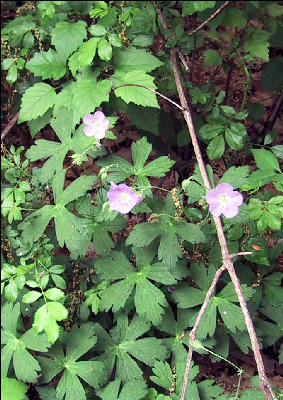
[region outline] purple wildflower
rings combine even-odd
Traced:
[[[111,189],[107,193],[110,208],[123,214],[127,214],[129,212],[137,205],[141,202],[142,198],[141,194],[137,194],[133,191],[132,191],[130,187],[124,184],[117,185],[111,181]]]
[[[219,216],[223,213],[226,218],[231,218],[235,217],[238,213],[238,208],[243,202],[243,196],[238,191],[234,191],[232,186],[227,183],[222,183],[217,185],[216,189],[209,191],[206,196],[206,200],[209,205],[209,210],[213,216]]]
[[[101,139],[105,137],[106,131],[108,130],[110,122],[106,118],[102,111],[97,111],[93,114],[88,114],[83,117],[83,121],[86,125],[83,131],[85,135],[90,137],[93,136],[97,139]]]

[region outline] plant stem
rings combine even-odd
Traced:
[[[218,239],[220,245],[223,263],[223,268],[226,268],[229,274],[236,292],[245,321],[250,338],[258,371],[261,388],[265,395],[267,400],[277,399],[267,378],[265,371],[264,366],[257,339],[256,332],[253,325],[252,319],[249,313],[239,280],[236,274],[233,263],[229,254],[227,245],[222,225],[221,218],[213,216],[216,227]],[[182,85],[179,73],[176,57],[177,49],[171,49],[171,62],[177,88],[181,104],[183,108],[183,112],[191,138],[194,150],[199,166],[201,175],[207,190],[211,188],[205,165],[203,160],[194,128],[191,115]],[[186,372],[185,374],[181,400],[185,400],[190,367],[186,367]],[[189,349],[188,359],[191,358],[193,350]]]

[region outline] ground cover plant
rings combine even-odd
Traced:
[[[2,87],[1,202],[1,310],[1,392],[3,399],[82,400],[90,399],[113,400],[214,400],[280,399],[282,387],[283,331],[282,249],[283,183],[280,108],[282,104],[282,3],[274,1],[165,1],[60,1],[14,2],[2,2]]]

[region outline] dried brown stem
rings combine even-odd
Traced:
[[[227,1],[218,9],[208,18],[200,25],[192,31],[189,33],[189,37],[190,36],[194,34],[201,29],[206,25],[213,19],[228,5],[230,1]]]
[[[16,113],[15,115],[10,121],[5,128],[1,134],[1,141],[3,141],[11,129],[13,128],[17,121],[19,117],[20,113],[21,112]]]
[[[223,263],[229,274],[236,292],[244,318],[250,338],[258,371],[261,388],[265,395],[267,400],[277,399],[266,376],[265,370],[258,343],[256,334],[251,317],[249,313],[239,280],[236,274],[233,263],[229,254],[227,245],[220,217],[213,216],[217,231],[218,240],[220,245]],[[176,57],[177,49],[171,49],[171,62],[177,88],[181,104],[183,108],[183,112],[191,138],[194,150],[204,184],[207,190],[211,188],[205,165],[203,160],[194,128],[191,115],[182,85],[178,68]],[[185,400],[186,390],[188,380],[189,368],[186,368],[186,373],[185,375],[181,400]]]

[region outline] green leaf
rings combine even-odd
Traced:
[[[119,69],[120,70],[124,69],[125,73],[134,70],[142,70],[144,74],[144,72],[150,72],[155,69],[159,67],[164,64],[160,60],[145,50],[141,49],[132,48],[128,49],[122,49],[116,50],[114,54],[113,61],[115,68],[115,70]]]
[[[44,294],[46,298],[51,299],[49,300],[57,301],[65,297],[65,293],[59,289],[57,288],[51,288],[47,290],[46,290]]]
[[[199,131],[199,135],[204,139],[210,139],[214,138],[222,132],[224,128],[223,125],[217,124],[205,124],[203,125],[202,125]]]
[[[152,369],[152,371],[154,374],[154,376],[150,376],[151,381],[155,383],[161,387],[169,391],[171,388],[174,381],[173,374],[169,364],[166,362],[157,361]]]
[[[13,307],[13,303],[5,303],[2,307],[2,313],[1,324],[3,328],[2,337],[2,343],[4,346],[1,352],[1,375],[6,376],[7,375],[11,359],[13,360],[13,364],[15,375],[17,379],[26,382],[36,382],[38,377],[37,373],[40,371],[40,367],[36,359],[26,350],[29,349],[39,351],[46,352],[50,345],[45,334],[37,335],[35,333],[32,329],[25,332],[21,337],[17,332],[17,322],[20,315],[20,303],[16,303]]]
[[[279,91],[283,86],[283,77],[281,73],[283,66],[283,57],[281,56],[276,56],[278,57],[274,58],[264,65],[264,67],[261,76],[261,84],[264,89],[272,91]]]
[[[207,67],[205,66],[217,65],[221,65],[222,63],[222,58],[215,50],[209,49],[204,52],[204,66]]]
[[[112,57],[112,47],[110,43],[104,38],[103,38],[99,41],[98,46],[98,54],[100,58],[101,59],[105,61],[110,61]]]
[[[144,222],[145,223],[141,222],[143,223],[136,224],[127,239],[126,242],[127,245],[132,245],[136,247],[143,247],[148,245],[160,234],[159,225],[160,224],[151,224]]]
[[[7,70],[13,65],[15,61],[14,58],[8,57],[10,58],[5,58],[1,63],[1,69],[3,70]]]
[[[110,382],[106,387],[101,390],[97,392],[99,396],[102,400],[111,400],[115,399],[120,400],[140,400],[144,399],[146,394],[147,394],[148,390],[146,383],[144,379],[135,379],[129,382],[126,382],[122,388],[121,391],[119,390],[121,383],[121,379],[115,379],[115,381]],[[120,395],[119,392],[120,391]]]
[[[34,319],[33,327],[38,334],[44,330],[46,332],[49,342],[53,344],[58,339],[59,335],[59,327],[56,321],[60,321],[66,319],[68,315],[68,311],[61,303],[57,302],[49,302],[42,306],[35,312]]]
[[[30,291],[24,295],[22,299],[23,304],[24,303],[28,303],[28,304],[32,303],[38,299],[38,298],[42,296],[42,293],[37,291]]]
[[[235,7],[230,7],[225,10],[225,14],[224,18],[221,23],[223,25],[229,26],[230,27],[235,28],[237,27],[242,28],[246,25],[247,21],[243,14],[243,10],[240,9]]]
[[[54,214],[54,206],[46,205],[41,208],[28,216],[18,228],[23,230],[23,237],[27,242],[32,243],[40,238]]]
[[[91,35],[96,36],[104,36],[107,32],[104,26],[97,23],[98,24],[92,25],[90,26],[89,31]]]
[[[142,169],[139,173],[140,175],[145,176],[161,177],[165,176],[165,173],[170,170],[170,169],[175,162],[168,157],[166,156],[162,156],[158,158],[149,163],[145,166]]]
[[[99,40],[99,38],[92,38],[82,44],[77,52],[72,55],[69,60],[69,67],[71,71],[73,76],[75,77],[77,71],[80,67],[90,65],[94,58],[96,53],[97,47]]]
[[[218,135],[220,136],[215,137],[209,144],[207,148],[207,154],[210,160],[211,159],[212,160],[220,158],[223,154],[225,149],[225,144],[224,140],[223,135]]]
[[[60,372],[64,370],[56,389],[56,398],[60,399],[67,398],[71,400],[81,399],[86,400],[85,390],[78,378],[82,378],[88,385],[97,388],[106,382],[106,372],[103,363],[99,361],[76,361],[80,358],[93,347],[97,340],[96,336],[94,336],[94,326],[91,322],[86,324],[82,324],[80,328],[75,325],[67,335],[65,335],[64,340],[57,344],[50,353],[51,358],[37,357],[43,372],[43,376],[40,383],[46,383],[50,381]]]
[[[256,164],[259,169],[270,169],[275,170],[280,172],[280,169],[278,161],[276,157],[271,151],[263,149],[253,149],[252,151]]]
[[[56,204],[62,206],[64,206],[69,203],[84,195],[87,191],[91,189],[91,188],[95,182],[95,176],[88,176],[82,175],[84,176],[81,176],[75,180],[65,189],[63,193],[60,194],[56,200]]]
[[[141,70],[133,70],[124,74],[119,71],[116,70],[116,73],[112,77],[115,86],[130,84],[129,86],[124,86],[117,89],[114,92],[117,97],[121,97],[127,104],[132,102],[138,105],[147,106],[152,107],[159,108],[159,105],[157,101],[156,94],[145,88],[137,86],[134,84],[145,86],[152,89],[156,89],[157,87],[153,82],[155,78],[147,74]]]
[[[91,112],[101,105],[102,102],[109,102],[109,92],[111,84],[109,80],[104,80],[97,82],[97,83],[91,80],[82,79],[77,82],[73,92],[72,108],[80,118],[87,114]]]
[[[28,389],[28,386],[26,385],[22,382],[18,381],[15,379],[1,376],[1,395],[2,399],[17,400],[23,400]]]
[[[132,42],[133,47],[134,46],[143,47],[147,47],[152,45],[154,41],[154,39],[152,35],[137,35]]]
[[[264,108],[263,104],[255,102],[250,104],[249,103],[248,109],[249,113],[249,117],[254,121],[252,122],[259,122],[263,116],[264,112]]]
[[[14,280],[15,279],[10,279],[8,284],[5,287],[5,295],[6,299],[10,302],[12,302],[16,300],[18,295],[18,289],[16,284]]]
[[[235,167],[233,166],[228,169],[224,174],[220,180],[219,183],[228,183],[232,185],[234,189],[239,188],[240,188],[245,184],[247,183],[247,178],[249,175],[249,171],[250,167],[248,166]]]
[[[173,232],[164,232],[162,233],[158,252],[158,259],[163,261],[168,268],[174,268],[178,259],[178,258],[182,257],[182,253],[179,242],[175,233]]]
[[[185,16],[190,15],[196,12],[200,12],[205,10],[208,8],[213,8],[215,5],[216,1],[208,1],[204,2],[194,1],[189,1],[191,2],[184,1],[183,4],[183,11],[182,15]]]
[[[245,52],[249,52],[252,56],[257,57],[259,57],[267,61],[269,61],[269,44],[268,40],[271,34],[269,32],[259,29],[255,30],[251,27],[247,29],[245,33],[246,37],[244,44],[244,48]]]
[[[153,325],[158,325],[161,321],[162,316],[164,313],[164,307],[168,306],[165,296],[160,289],[159,289],[148,280],[144,278],[142,278],[137,281],[135,294],[134,299],[137,313],[147,321],[151,321]]]
[[[6,77],[6,81],[11,84],[12,84],[17,81],[17,67],[14,63],[9,69],[7,74]]]
[[[28,122],[28,124],[30,132],[32,138],[34,138],[38,132],[42,129],[50,122],[52,114],[52,110],[50,108],[44,115]]]
[[[30,71],[36,76],[40,76],[44,79],[54,78],[54,80],[58,80],[65,75],[66,71],[66,62],[64,58],[60,54],[50,48],[47,52],[42,51],[38,53],[35,53],[33,58],[26,63],[26,68]]]
[[[32,120],[38,117],[43,115],[48,109],[54,105],[56,97],[56,93],[54,88],[49,85],[45,83],[37,83],[32,87],[27,89],[24,94],[22,98],[21,108],[20,112],[20,116],[18,122],[19,123]]]
[[[113,339],[117,344],[118,350],[110,363],[114,366],[115,359],[117,356],[117,362],[116,377],[121,378],[122,382],[130,381],[133,379],[138,379],[142,378],[142,372],[140,368],[130,355],[148,365],[153,366],[156,361],[159,360],[163,361],[167,354],[167,350],[160,340],[153,337],[138,338],[150,329],[150,324],[145,324],[144,320],[136,316],[134,316],[128,327],[128,317],[124,314],[120,314],[117,319],[117,328],[112,331]],[[101,356],[102,359],[106,361],[110,358],[111,344],[105,346],[105,351]]]
[[[136,142],[133,142],[132,147],[131,145],[132,156],[134,164],[137,169],[138,170],[142,168],[150,154],[152,150],[152,144],[148,142],[146,137],[144,135],[144,137]]]
[[[191,287],[185,284],[180,284],[180,287],[175,290],[172,295],[173,300],[178,304],[178,308],[185,308],[183,309],[194,307],[197,305],[202,304],[205,297],[205,292],[202,291],[202,290]]]
[[[175,229],[176,233],[183,239],[191,243],[198,243],[207,241],[205,236],[198,225],[192,224],[185,221],[181,221],[176,224]]]
[[[59,54],[61,54],[67,59],[69,55],[73,53],[80,45],[87,36],[86,27],[86,22],[81,20],[75,23],[72,23],[64,21],[62,22],[58,22],[51,32],[51,42],[55,47]]]
[[[218,309],[222,318],[224,323],[229,330],[234,333],[236,332],[236,328],[242,331],[246,329],[246,327],[242,312],[240,307],[226,300],[219,297],[217,297],[217,301]]]

